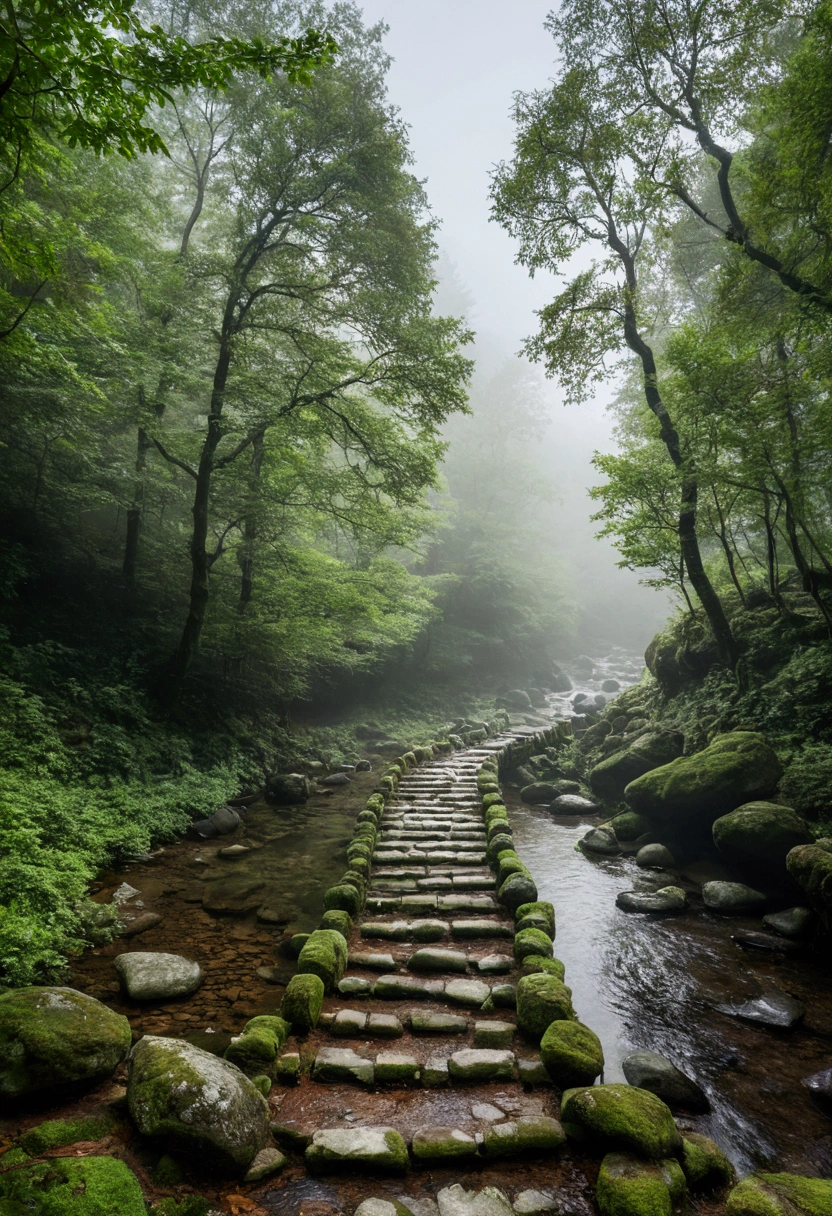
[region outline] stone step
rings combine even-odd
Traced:
[[[319,1049],[312,1066],[312,1081],[323,1084],[358,1084],[369,1087],[378,1084],[408,1085],[420,1083],[428,1087],[451,1083],[461,1084],[521,1081],[528,1085],[545,1085],[551,1082],[538,1058],[518,1060],[514,1052],[507,1049],[464,1047],[451,1053],[433,1052],[422,1061],[417,1054],[390,1051],[380,1052],[374,1055],[363,1055],[350,1048],[325,1046]]]
[[[417,893],[398,896],[367,896],[367,910],[373,913],[398,912],[418,912],[426,914],[432,911],[452,913],[466,912],[492,914],[502,911],[495,899],[487,894],[477,895],[438,895]]]

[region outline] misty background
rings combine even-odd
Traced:
[[[446,434],[456,449],[477,441],[478,419],[488,383],[515,360],[518,390],[533,381],[537,409],[546,422],[528,442],[526,456],[550,482],[555,494],[545,513],[551,551],[578,606],[577,643],[588,648],[610,644],[641,650],[665,622],[672,604],[666,594],[641,585],[637,573],[617,568],[618,553],[608,541],[596,539],[589,488],[601,479],[591,463],[594,452],[615,450],[614,418],[606,411],[616,385],[607,386],[580,407],[563,406],[557,386],[518,355],[525,337],[536,329],[535,312],[554,295],[557,280],[545,271],[532,278],[515,261],[515,243],[490,217],[489,191],[491,170],[512,153],[514,126],[511,114],[513,93],[544,86],[552,76],[556,47],[542,25],[551,5],[533,0],[518,0],[510,6],[497,0],[366,0],[363,7],[366,22],[387,24],[384,44],[392,59],[388,80],[390,99],[407,125],[416,175],[425,182],[430,205],[440,225],[437,237],[442,253],[437,307],[444,312],[464,313],[475,334],[476,371],[471,396],[474,417],[454,420]]]

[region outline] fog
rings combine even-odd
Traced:
[[[550,5],[533,0],[515,0],[510,5],[498,0],[366,0],[363,6],[367,22],[383,21],[389,28],[385,43],[393,61],[389,75],[390,98],[408,125],[416,174],[425,181],[430,203],[440,225],[438,242],[468,295],[468,319],[477,336],[475,354],[480,379],[496,372],[536,327],[535,312],[555,293],[557,280],[545,272],[532,277],[515,262],[515,243],[489,216],[489,173],[512,152],[513,125],[510,113],[513,92],[544,86],[552,74],[554,45],[542,25]],[[616,568],[617,552],[605,541],[596,541],[588,488],[599,480],[591,464],[593,451],[614,449],[613,420],[606,409],[615,385],[579,407],[562,405],[556,384],[546,381],[543,390],[551,425],[535,454],[540,466],[554,480],[561,504],[552,543],[571,569],[575,592],[583,612],[581,636],[586,645],[612,643],[641,649],[665,620],[670,606],[662,594],[640,585],[636,574]],[[444,283],[441,302],[458,302],[458,295]]]

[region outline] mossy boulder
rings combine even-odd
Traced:
[[[743,868],[775,876],[784,875],[787,855],[792,848],[811,843],[812,836],[805,822],[793,809],[773,803],[758,801],[745,804],[715,821],[712,830],[715,845],[728,860]]]
[[[635,812],[624,812],[613,817],[609,824],[619,842],[627,843],[635,840],[649,832],[651,828],[650,822],[646,817]]]
[[[343,881],[325,891],[324,898],[324,906],[326,910],[336,909],[344,911],[354,918],[361,912],[362,902],[361,892],[353,885]]]
[[[525,803],[532,805],[545,804],[550,802],[558,795],[552,783],[542,782],[534,782],[523,787],[520,792],[521,800]]]
[[[812,909],[817,913],[827,928],[832,927],[832,838],[825,837],[812,844],[799,846],[791,850],[787,856],[786,863],[788,872],[805,893],[807,901]]]
[[[592,1085],[604,1069],[604,1057],[602,1045],[597,1035],[589,1028],[575,1019],[551,1022],[541,1039],[540,1050],[541,1059],[550,1078],[561,1089]]]
[[[555,938],[555,913],[554,906],[548,901],[536,901],[519,906],[515,912],[515,928],[518,932],[527,928],[537,928],[546,933],[553,942]]]
[[[725,1154],[713,1140],[699,1133],[688,1132],[683,1135],[681,1164],[689,1187],[693,1190],[715,1190],[729,1185],[733,1177],[733,1170],[730,1162]]]
[[[342,934],[335,930],[314,930],[303,947],[298,958],[298,973],[316,975],[323,981],[326,991],[333,991],[344,974],[348,960],[348,949],[346,940]]]
[[[671,1112],[664,1102],[649,1091],[623,1084],[604,1085],[569,1089],[562,1095],[561,1118],[568,1131],[605,1150],[620,1149],[633,1152],[653,1160],[668,1157],[680,1152],[682,1141]]]
[[[32,986],[0,993],[0,1095],[7,1099],[17,1098],[35,1091],[109,1076],[126,1056],[131,1044],[132,1036],[128,1020],[93,998],[68,987],[36,987]]]
[[[268,1139],[269,1107],[254,1084],[233,1064],[182,1040],[146,1037],[136,1044],[131,1053],[127,1092],[128,1110],[141,1135],[163,1139],[170,1147],[204,1156],[224,1172],[235,1173],[245,1170]]]
[[[522,970],[525,974],[545,973],[555,976],[558,980],[564,981],[565,967],[562,961],[556,958],[546,958],[539,956],[527,956],[521,964]]]
[[[348,913],[340,909],[331,909],[324,912],[320,925],[320,929],[329,929],[339,931],[347,940],[353,924],[352,919]]]
[[[226,1050],[224,1058],[232,1062],[250,1077],[261,1075],[271,1076],[278,1055],[288,1038],[292,1028],[291,1023],[282,1017],[271,1015],[261,1015],[249,1020],[244,1027],[241,1035],[233,1039]]]
[[[759,1173],[743,1180],[728,1196],[725,1209],[726,1216],[828,1216],[832,1209],[832,1181],[782,1173]]]
[[[525,928],[516,933],[514,940],[514,958],[519,962],[530,956],[537,956],[547,958],[553,955],[553,945],[549,936],[539,928]]]
[[[308,973],[296,975],[290,979],[282,999],[280,1008],[281,1016],[290,1022],[296,1032],[304,1034],[313,1029],[317,1024],[321,1011],[325,993],[325,987],[322,979],[316,974]]]
[[[0,1210],[4,1216],[114,1216],[146,1216],[147,1211],[139,1181],[125,1163],[111,1156],[89,1156],[78,1158],[57,1158],[0,1173]]]
[[[23,1150],[31,1156],[39,1155],[47,1151],[65,1147],[82,1142],[90,1142],[102,1139],[113,1131],[115,1124],[114,1119],[107,1115],[97,1116],[92,1115],[71,1119],[49,1120],[30,1129],[21,1136],[18,1143]]]
[[[626,786],[646,773],[670,763],[682,755],[684,747],[684,737],[680,732],[672,730],[655,730],[642,735],[629,746],[603,759],[590,771],[588,779],[590,787],[595,795],[609,802],[619,801],[623,797]]]
[[[486,1130],[483,1137],[482,1152],[486,1158],[497,1159],[515,1156],[527,1153],[549,1153],[555,1151],[565,1143],[566,1136],[560,1124],[556,1119],[542,1115],[521,1117],[508,1122],[492,1124]]]
[[[656,1163],[645,1161],[629,1153],[610,1153],[602,1161],[596,1187],[596,1199],[601,1216],[671,1216],[675,1205],[684,1195],[684,1178],[677,1163],[670,1158]]]
[[[498,858],[500,853],[513,850],[513,839],[510,833],[504,831],[500,831],[491,835],[488,843],[486,853],[487,859],[492,865]]]
[[[553,975],[543,972],[522,975],[516,986],[517,1014],[517,1027],[537,1042],[541,1040],[549,1025],[555,1021],[571,1020],[575,1017],[571,996],[571,989]]]
[[[524,866],[522,870],[512,873],[500,885],[498,891],[498,901],[512,913],[519,905],[529,902],[536,901],[538,893],[536,886],[529,872]]]
[[[776,754],[762,735],[748,731],[735,731],[718,736],[707,748],[697,754],[678,758],[671,763],[646,773],[626,786],[625,798],[631,809],[650,818],[655,825],[681,828],[688,825],[710,826],[717,818],[753,800],[763,799],[773,792],[782,774],[782,767]]]

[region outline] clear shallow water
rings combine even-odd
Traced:
[[[744,953],[731,938],[739,929],[760,929],[759,920],[715,917],[700,904],[697,882],[680,880],[692,892],[691,909],[679,916],[664,918],[625,913],[614,906],[617,893],[651,881],[629,856],[588,858],[574,847],[594,821],[556,818],[541,808],[527,807],[509,793],[515,845],[536,879],[540,897],[554,903],[557,919],[556,954],[564,963],[577,1015],[600,1036],[606,1056],[606,1082],[623,1081],[621,1062],[634,1049],[658,1050],[703,1086],[713,1104],[710,1114],[680,1121],[717,1139],[742,1174],[761,1166],[832,1176],[832,1120],[815,1106],[800,1079],[832,1065],[832,980],[827,961],[812,955],[787,958]],[[738,1003],[772,988],[791,993],[807,1006],[804,1025],[786,1034],[751,1026],[718,1012],[713,1006],[722,1002]],[[624,687],[640,677],[641,660],[619,651],[597,662],[592,677],[573,675],[574,691],[548,698],[554,717],[571,715],[571,700],[580,690],[594,695],[604,678],[617,678]]]

